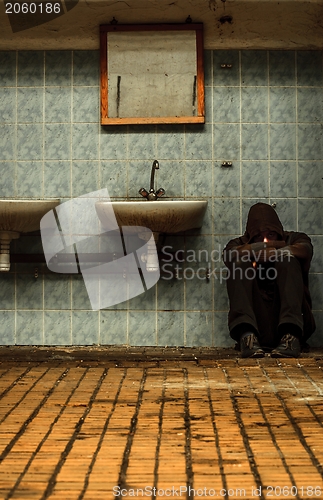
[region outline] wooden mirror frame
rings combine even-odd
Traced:
[[[119,25],[113,24],[100,26],[100,57],[101,79],[101,125],[149,124],[196,123],[205,123],[204,90],[204,77],[203,54],[203,24],[186,23],[188,24],[173,24]],[[108,117],[108,102],[109,98],[108,85],[109,78],[108,71],[108,34],[111,32],[128,32],[169,31],[194,31],[196,36],[196,114],[191,116],[161,116],[119,117]],[[174,41],[176,49],[176,38]]]

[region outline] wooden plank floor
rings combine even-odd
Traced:
[[[15,362],[2,360],[0,366],[0,499],[106,500],[131,497],[162,498],[288,499],[323,498],[323,360],[308,357],[295,360],[277,360],[267,357],[260,360],[225,359],[193,361],[153,361],[117,366],[112,362],[71,361]]]

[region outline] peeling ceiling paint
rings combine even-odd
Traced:
[[[207,49],[323,49],[323,0],[279,0],[162,0],[94,0],[65,0],[65,14],[32,28],[25,14],[12,15],[11,21],[14,26],[14,32],[5,11],[5,4],[10,3],[4,0],[0,7],[0,50],[27,50],[44,49],[48,50],[75,49],[83,50],[99,48],[99,24],[109,24],[114,17],[120,24],[159,23],[183,23],[189,15],[193,22],[202,22],[204,26],[204,44]],[[232,21],[223,21],[224,16],[230,16]]]

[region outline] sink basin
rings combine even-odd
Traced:
[[[56,207],[61,202],[58,200],[53,199],[49,200],[0,200],[0,271],[9,271],[10,267],[9,254],[10,240],[19,238],[20,234],[38,230],[40,226],[40,220],[48,211]]]
[[[159,233],[175,233],[197,228],[202,226],[204,216],[207,206],[207,201],[187,200],[165,200],[153,201],[140,200],[136,201],[116,201],[111,202],[113,207],[117,222],[119,226],[140,226],[149,228],[154,234],[156,240]],[[96,210],[103,226],[108,222],[110,202],[96,202]]]

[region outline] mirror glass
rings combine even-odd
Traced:
[[[202,25],[185,25],[101,26],[101,124],[162,123],[204,123],[204,89]]]

